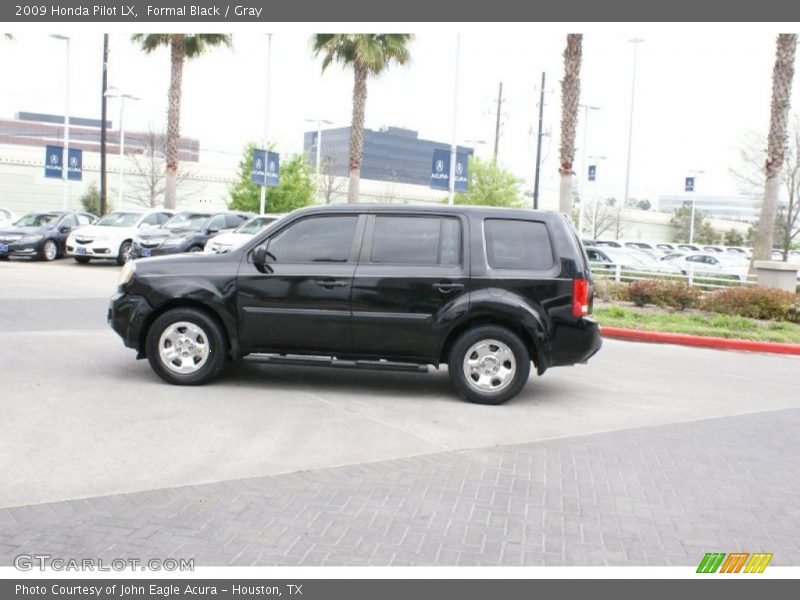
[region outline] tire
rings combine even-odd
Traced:
[[[129,255],[132,245],[131,241],[127,240],[120,245],[118,254],[116,260],[117,265],[122,266],[129,260]]]
[[[40,258],[45,261],[52,261],[58,258],[58,247],[56,242],[51,239],[46,239],[42,245],[42,249],[40,254]]]
[[[531,362],[529,352],[518,336],[506,328],[492,325],[486,325],[467,330],[456,341],[450,351],[448,359],[448,368],[451,381],[458,393],[466,400],[473,403],[488,405],[499,405],[516,396],[526,384],[529,378]]]
[[[193,308],[176,308],[167,311],[156,319],[148,330],[146,341],[146,352],[152,369],[166,382],[177,385],[202,385],[216,377],[226,362],[227,346],[227,337],[221,325],[206,312]],[[168,360],[171,355],[175,357],[172,361]]]
[[[189,253],[203,252],[203,247],[199,246],[193,246],[193,247],[189,249]]]
[[[90,258],[83,256],[74,256],[75,261],[81,264],[87,264],[90,262]]]

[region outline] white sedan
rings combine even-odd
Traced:
[[[10,226],[17,220],[16,216],[9,210],[4,208],[0,208],[0,227]]]
[[[721,255],[714,255],[706,253],[691,253],[683,255],[668,255],[662,260],[676,266],[685,274],[691,273],[695,276],[701,276],[723,278],[735,278],[741,281],[746,281],[747,277],[748,264],[747,260],[738,260],[734,258]]]
[[[256,234],[283,216],[282,214],[269,214],[255,217],[247,221],[231,232],[218,235],[210,239],[206,244],[204,248],[204,253],[223,254],[229,252],[249,240]]]
[[[158,227],[170,219],[173,215],[172,211],[160,209],[150,210],[138,209],[115,210],[107,214],[94,224],[89,226],[79,228],[70,233],[66,243],[66,251],[68,256],[73,256],[77,262],[84,264],[93,259],[114,259],[121,266],[127,261],[133,238],[142,230],[150,228]]]

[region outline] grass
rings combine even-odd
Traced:
[[[602,326],[686,334],[758,341],[766,341],[784,343],[800,343],[800,325],[786,322],[762,321],[748,318],[695,311],[675,312],[659,309],[641,309],[634,307],[615,305],[595,307],[593,314]]]

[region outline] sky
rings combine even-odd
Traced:
[[[457,142],[475,146],[478,157],[492,156],[498,83],[503,82],[502,126],[497,161],[532,188],[541,73],[546,72],[544,124],[542,194],[557,194],[562,55],[566,31],[584,31],[581,102],[599,108],[588,112],[588,130],[582,113],[575,164],[585,195],[622,198],[624,192],[634,53],[633,37],[645,40],[638,45],[629,196],[649,199],[683,192],[684,177],[698,170],[696,188],[699,195],[737,195],[741,190],[729,171],[738,167],[738,147],[749,132],[767,132],[776,27],[715,24],[617,25],[477,24],[407,25],[389,29],[415,33],[410,66],[393,68],[369,82],[365,125],[373,130],[385,125],[412,128],[423,138],[449,142],[452,134],[456,38],[460,33]],[[231,49],[216,50],[186,63],[184,71],[181,134],[201,140],[201,162],[235,166],[247,141],[260,141],[264,136],[267,90],[267,36],[257,27],[236,25]],[[269,96],[269,138],[284,155],[302,151],[303,132],[316,127],[305,119],[330,119],[336,127],[350,125],[353,73],[334,64],[322,75],[319,60],[311,54],[310,37],[316,31],[377,31],[380,23],[354,26],[324,24],[273,26],[271,88]],[[15,40],[0,42],[0,117],[11,118],[18,111],[64,113],[65,43],[51,38],[46,27],[38,26],[14,32]],[[125,130],[165,130],[169,59],[166,49],[145,56],[130,40],[131,31],[118,25],[110,28],[109,83],[142,99],[125,105]],[[72,116],[99,118],[102,33],[97,27],[58,25],[52,31],[71,36],[70,103]],[[596,184],[585,183],[585,164],[598,164]],[[118,103],[109,101],[109,116],[117,127]],[[794,96],[800,83],[795,77]]]

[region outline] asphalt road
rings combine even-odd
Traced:
[[[451,391],[445,369],[417,374],[238,364],[212,384],[199,388],[172,387],[158,380],[146,361],[138,361],[104,322],[107,300],[114,289],[119,268],[100,264],[80,265],[64,260],[49,264],[14,261],[0,264],[0,410],[4,429],[0,441],[0,507],[61,506],[65,500],[108,497],[149,506],[142,494],[218,483],[230,491],[244,478],[300,477],[307,496],[310,476],[330,479],[326,469],[343,467],[348,490],[368,463],[391,474],[399,468],[411,477],[420,464],[460,465],[463,458],[507,452],[519,456],[514,444],[538,452],[554,443],[572,444],[585,436],[612,435],[614,440],[629,440],[630,431],[651,443],[666,436],[651,453],[671,455],[670,444],[718,434],[691,423],[721,423],[734,416],[760,413],[760,437],[747,436],[749,418],[736,417],[737,436],[746,440],[741,451],[758,455],[769,441],[769,431],[792,422],[800,405],[800,358],[610,341],[588,365],[551,370],[539,379],[534,375],[522,394],[504,406],[488,407],[464,403]],[[231,563],[346,564],[353,556],[328,550],[325,561],[308,551],[296,560],[279,560],[257,553],[238,562],[239,553],[218,560]],[[408,559],[407,564],[466,564],[481,553],[473,548],[448,560]],[[602,546],[593,563],[638,564],[635,559]],[[793,455],[785,458],[780,447],[772,469],[791,469],[790,477],[798,478]],[[563,549],[541,564],[570,564]],[[372,553],[368,564],[407,563]],[[693,560],[694,546],[674,555],[678,561]],[[624,446],[614,446],[615,464],[626,461]],[[636,479],[652,468],[634,464],[630,476]],[[21,522],[14,507],[6,516],[15,527]],[[601,472],[586,476],[593,481],[608,469],[600,464]],[[662,546],[660,564],[670,564]],[[579,461],[556,450],[569,464]],[[550,473],[549,485],[562,485]],[[772,484],[781,488],[780,472]]]

